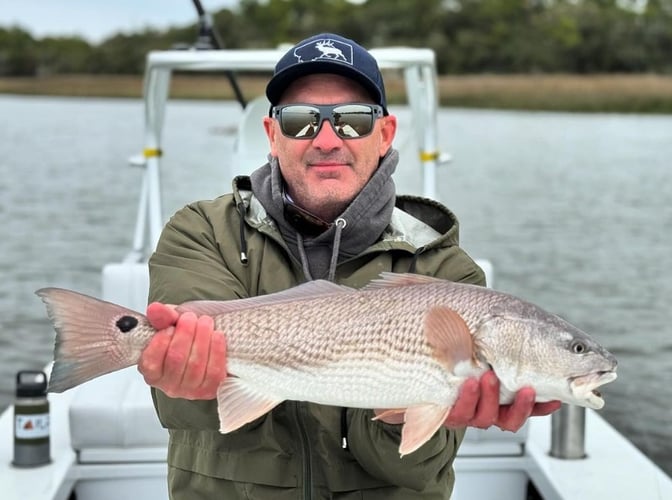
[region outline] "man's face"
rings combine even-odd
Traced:
[[[325,120],[313,139],[294,139],[283,135],[277,120],[269,117],[264,118],[264,127],[270,143],[270,153],[278,158],[281,172],[286,182],[288,194],[300,206],[327,221],[333,221],[356,196],[368,181],[378,166],[379,160],[389,149],[396,131],[396,117],[384,116],[375,121],[372,133],[363,137],[351,139],[344,139],[338,136],[329,122]],[[294,103],[315,104],[374,103],[364,88],[352,80],[335,74],[314,74],[297,79],[285,91],[279,105]]]

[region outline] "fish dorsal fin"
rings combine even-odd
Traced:
[[[220,422],[220,433],[226,433],[231,432],[269,412],[283,401],[273,399],[259,393],[250,388],[240,379],[229,375],[219,386],[217,395],[218,405],[218,411]]]
[[[193,312],[199,315],[215,316],[221,314],[264,306],[269,306],[328,296],[353,292],[355,289],[324,280],[315,280],[275,293],[236,300],[219,301],[215,300],[201,300],[185,302],[176,308],[180,312]]]
[[[438,306],[429,309],[426,314],[424,326],[425,338],[432,348],[434,358],[452,372],[458,363],[474,359],[474,341],[469,328],[459,313],[445,306]]]
[[[399,451],[401,457],[411,453],[416,450],[431,438],[441,426],[447,417],[450,409],[433,404],[427,404],[408,408],[405,414],[405,422],[402,429],[401,439]]]
[[[403,273],[381,272],[379,278],[373,280],[361,290],[371,290],[383,288],[398,287],[414,285],[419,285],[446,282],[446,280],[430,276],[408,273]]]

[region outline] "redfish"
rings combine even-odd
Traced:
[[[278,293],[231,301],[192,301],[178,306],[178,310],[211,316],[227,338],[227,377],[220,386],[217,395],[221,433],[231,432],[271,410],[286,399],[345,407],[383,408],[405,413],[399,452],[402,456],[414,452],[435,433],[446,419],[464,381],[493,369],[501,382],[500,401],[508,404],[518,390],[529,385],[535,389],[537,402],[553,400],[598,409],[605,403],[597,388],[616,379],[617,362],[613,355],[582,331],[561,318],[519,298],[487,288],[418,275],[386,273],[359,290],[318,279]],[[50,391],[61,392],[96,377],[137,363],[142,351],[155,331],[143,314],[65,289],[45,288],[35,292],[43,299],[56,332],[54,363],[49,385]]]

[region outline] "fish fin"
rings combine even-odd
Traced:
[[[354,292],[354,289],[324,280],[314,280],[279,292],[258,296],[233,300],[220,301],[214,300],[201,300],[185,302],[177,307],[178,312],[193,312],[198,315],[214,316],[242,310],[288,303],[297,301]]]
[[[69,290],[58,288],[43,288],[35,292],[46,305],[47,314],[56,332],[54,351],[54,362],[51,372],[48,388],[49,392],[63,392],[87,381],[137,363],[143,346],[135,347],[128,337],[136,330],[142,328],[149,331],[150,327],[144,315],[121,306]],[[120,321],[125,320],[122,332]]]
[[[433,354],[436,359],[452,372],[458,363],[469,360],[474,361],[474,341],[469,328],[460,314],[450,308],[441,306],[431,308],[426,312],[424,328],[426,340],[433,349]]]
[[[225,433],[232,432],[272,410],[272,409],[283,401],[274,399],[253,390],[239,378],[233,376],[229,376],[220,384],[217,395],[220,424],[220,432]]]
[[[388,417],[399,414],[400,413],[405,413],[407,409],[403,408],[399,408],[401,409],[388,409],[373,417],[372,420],[376,421],[377,420],[381,420]]]
[[[372,290],[384,288],[399,287],[414,285],[430,284],[439,282],[446,283],[446,280],[430,276],[408,273],[381,272],[380,278],[376,278],[366,285],[362,290]]]
[[[407,408],[405,415],[405,422],[402,429],[401,440],[399,448],[399,452],[401,457],[409,454],[415,451],[431,438],[441,426],[447,417],[450,409],[433,404],[426,404]]]

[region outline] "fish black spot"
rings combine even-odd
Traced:
[[[138,325],[138,319],[132,316],[123,316],[116,322],[116,325],[122,333],[127,333]]]

